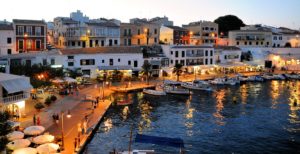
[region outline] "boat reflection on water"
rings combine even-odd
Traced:
[[[226,86],[218,87],[216,91],[209,93],[201,91],[196,91],[190,96],[169,95],[162,97],[150,97],[141,92],[125,94],[113,94],[113,99],[121,101],[125,100],[133,102],[125,105],[119,105],[115,102],[108,111],[101,126],[89,145],[86,151],[88,153],[107,153],[113,149],[120,151],[127,150],[131,126],[133,126],[133,136],[140,134],[160,137],[177,138],[183,139],[186,153],[300,153],[300,81],[267,81],[258,83],[246,83],[239,86]],[[133,142],[132,149],[147,149],[154,150],[158,153],[178,153],[178,149],[171,147]]]

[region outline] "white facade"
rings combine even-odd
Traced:
[[[1,29],[1,24],[0,27],[0,56],[10,54],[16,54],[16,43],[15,34],[13,29],[11,26],[11,29],[7,29],[5,28]],[[5,25],[4,25],[5,27],[7,26]]]
[[[222,64],[237,63],[241,61],[241,58],[242,50],[236,47],[225,46],[223,47],[216,47],[215,50],[215,60],[216,64]]]

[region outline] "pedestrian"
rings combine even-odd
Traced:
[[[81,124],[80,121],[77,125],[78,129],[78,138],[80,138],[80,134],[82,130],[81,128]]]
[[[74,151],[76,151],[77,145],[77,138],[75,138],[74,141]]]
[[[37,125],[40,125],[40,117],[37,117]]]
[[[33,120],[33,124],[36,125],[36,115],[34,113]]]
[[[78,137],[78,148],[80,148],[80,137]]]
[[[87,122],[85,121],[83,122],[84,134],[86,134],[87,130]]]
[[[55,118],[57,125],[59,122],[59,116],[60,115],[56,114]]]

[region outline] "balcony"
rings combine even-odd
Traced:
[[[11,103],[24,100],[25,99],[29,98],[30,94],[29,96],[29,93],[24,93],[22,94],[14,95],[1,98],[0,99],[0,103]]]

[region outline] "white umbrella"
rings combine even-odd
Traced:
[[[60,79],[55,79],[51,81],[54,83],[63,83],[64,81]]]
[[[58,152],[56,151],[59,149],[59,145],[52,143],[45,143],[47,144],[43,144],[37,147],[37,150],[39,154],[46,154]]]
[[[15,150],[12,154],[37,154],[37,150],[34,148],[29,147],[27,148],[23,148]]]
[[[31,127],[27,127],[24,131],[25,134],[28,135],[38,135],[44,132],[45,130],[46,129],[42,126],[29,126]]]
[[[70,77],[65,77],[64,80],[69,83],[76,82],[78,81]]]
[[[19,139],[15,140],[11,142],[10,142],[6,145],[8,149],[13,150],[19,149],[21,148],[25,148],[29,146],[31,142],[29,140],[25,139]]]
[[[14,131],[10,133],[7,135],[9,141],[14,141],[12,140],[20,139],[24,138],[24,133],[23,133],[19,131]]]
[[[85,74],[81,77],[88,78],[91,76],[87,74]]]
[[[33,139],[33,143],[40,144],[49,143],[54,141],[54,136],[50,135],[42,135],[38,136],[34,138]]]

